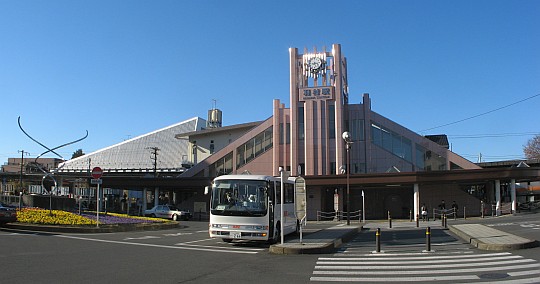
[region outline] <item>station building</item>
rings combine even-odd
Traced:
[[[479,215],[483,204],[495,204],[499,209],[505,198],[516,209],[516,188],[539,180],[539,168],[512,168],[484,169],[449,150],[447,137],[443,135],[422,136],[372,110],[370,94],[349,95],[349,79],[347,73],[347,61],[338,43],[327,49],[298,52],[298,48],[289,48],[290,89],[289,101],[285,102],[276,99],[272,103],[273,115],[266,120],[222,127],[220,110],[214,109],[208,112],[208,120],[196,118],[107,148],[66,162],[60,172],[67,176],[72,173],[89,171],[90,165],[100,165],[105,171],[104,184],[143,193],[140,197],[158,204],[158,197],[166,196],[167,200],[196,212],[206,210],[208,198],[203,195],[204,185],[209,185],[213,177],[225,174],[260,174],[278,176],[280,167],[289,172],[291,176],[303,176],[306,180],[308,199],[308,219],[313,220],[321,217],[322,212],[358,212],[365,209],[366,219],[385,218],[390,214],[395,218],[407,218],[418,215],[421,203],[433,210],[445,199],[448,208],[453,201],[468,210],[458,214]],[[149,158],[148,148],[160,150],[160,164]],[[148,179],[132,179],[141,177],[143,171]]]

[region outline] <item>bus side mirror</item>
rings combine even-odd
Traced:
[[[208,195],[208,194],[210,190],[209,186],[205,186],[205,189],[204,194],[207,195]]]

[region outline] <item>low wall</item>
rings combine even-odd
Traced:
[[[47,209],[53,205],[51,209],[56,210],[72,211],[76,209],[76,200],[73,198],[62,196],[51,196],[53,197],[42,195],[22,195],[24,206],[31,207],[37,207]]]

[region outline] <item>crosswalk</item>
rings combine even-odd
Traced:
[[[437,281],[437,283],[492,283],[501,282],[514,284],[523,283],[540,283],[540,265],[538,261],[507,252],[484,253],[468,250],[470,251],[414,252],[370,253],[353,253],[345,251],[335,254],[330,257],[319,257],[310,280],[314,282],[362,282],[366,283],[383,282],[419,282],[428,283]]]

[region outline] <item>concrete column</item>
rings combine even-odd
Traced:
[[[145,187],[143,190],[142,202],[143,200],[142,210],[144,214],[145,209],[146,211],[147,209],[147,190]]]
[[[414,202],[414,210],[413,215],[414,213],[413,219],[416,220],[416,216],[419,216],[420,212],[419,211],[419,197],[420,199],[419,192],[419,186],[418,184],[414,184],[414,194],[413,198]]]
[[[512,209],[512,213],[515,213],[517,209],[516,192],[516,184],[515,179],[512,179],[511,182],[511,195]]]
[[[496,180],[495,183],[495,192],[496,210],[496,216],[499,216],[501,211],[501,203],[500,180]]]
[[[158,206],[159,204],[159,188],[156,187],[155,189],[154,196],[154,206]]]

